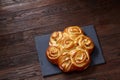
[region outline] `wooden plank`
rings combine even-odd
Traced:
[[[31,41],[32,44],[32,40],[34,43],[34,39],[35,35],[49,34],[50,33],[54,31],[57,31],[62,30],[67,26],[69,26],[69,24],[60,24],[62,23],[58,24],[60,25],[54,26],[53,30],[52,28],[43,27],[43,28],[32,29],[27,31],[20,32],[14,33],[16,34],[12,33],[14,34],[4,35],[0,36],[0,45],[1,43],[0,47],[4,47],[4,46],[16,44],[23,43],[29,41],[27,42]],[[98,38],[99,36],[100,38],[102,37],[111,36],[109,35],[119,34],[119,24],[115,25],[117,24],[113,25],[114,24],[109,25],[111,24],[107,25],[106,24],[104,25],[95,25],[96,30],[98,34]],[[53,26],[52,24],[51,27]]]
[[[7,45],[1,48],[0,51],[1,55],[0,53],[0,58],[4,57],[2,56],[9,57],[19,55],[27,53],[34,52],[36,51],[36,49],[32,41],[31,42],[29,41],[25,43],[14,44],[12,45]]]
[[[102,37],[106,37],[108,34],[112,35],[119,34],[120,33],[119,30],[119,24],[114,24],[116,23],[112,24],[108,24],[106,23],[104,24],[96,24],[95,26],[97,33],[100,38]]]
[[[2,56],[0,60],[0,70],[13,67],[17,67],[27,65],[38,62],[38,57],[36,53],[37,52],[28,52],[30,53],[25,53],[20,55],[7,57],[6,56]]]
[[[39,2],[42,0],[1,0],[0,2],[1,4],[0,5],[1,7],[14,5],[22,4],[23,2],[23,4],[26,3]]]
[[[95,24],[96,24],[100,23],[99,24],[103,23],[102,19],[103,17],[108,20],[105,20],[104,23],[109,20],[113,17],[107,17],[110,16],[115,15],[112,21],[112,22],[116,23],[116,20],[120,21],[120,19],[117,18],[119,17],[114,14],[120,14],[115,12],[116,11],[118,10],[115,10],[114,13],[110,14],[112,13],[109,14],[109,12],[104,15],[95,16],[91,13],[91,9],[87,8],[88,9],[81,8],[85,6],[82,5],[82,6],[78,4],[77,6],[76,4],[71,7],[70,4],[69,6],[65,8],[66,4],[67,5],[72,3],[69,3],[71,2],[67,3],[57,5],[57,4],[53,6],[52,4],[51,7],[48,8],[44,7],[46,8],[41,8],[41,10],[39,9],[40,8],[31,10],[20,12],[19,14],[19,12],[15,14],[10,15],[10,17],[1,16],[3,17],[3,19],[1,18],[3,22],[2,23],[1,27],[4,27],[2,28],[1,29],[1,34],[0,32],[1,36],[3,34],[8,34],[5,32],[9,32],[14,33],[18,31],[28,30],[31,29],[40,27],[41,26],[51,26],[49,25],[50,24],[54,25],[58,22],[63,23],[68,23],[72,21],[70,20],[69,21],[69,16],[73,16],[73,17],[70,18],[74,21],[78,21],[79,18],[79,24],[80,23],[82,24],[83,20],[85,20],[89,18],[90,20],[88,21],[95,21],[96,23]],[[66,19],[64,20],[68,20],[66,22],[62,22],[64,19],[61,18],[65,18],[64,17],[66,16]],[[46,22],[52,22],[51,21],[55,24],[50,23],[49,24],[48,23],[46,25]],[[77,15],[76,18],[75,17],[75,16],[72,15],[75,14]],[[83,16],[86,14],[88,14],[88,16]],[[6,22],[10,22],[9,23],[5,25]],[[94,22],[89,22],[89,24],[91,24]],[[63,13],[66,14],[66,15],[61,14]],[[62,19],[61,20],[57,20],[59,21],[56,20],[58,19]],[[98,19],[100,20],[97,20],[97,23],[96,21],[96,19]],[[47,16],[47,15],[51,15],[52,16]],[[99,15],[97,14],[96,14],[94,15]],[[76,24],[75,23],[75,22],[72,23]],[[81,14],[76,14],[79,13]],[[56,14],[58,15],[53,15]],[[110,11],[112,12],[114,11]],[[62,13],[60,13],[61,11]],[[74,20],[74,19],[74,18],[76,19]],[[56,22],[53,22],[55,21],[56,21]],[[76,22],[77,24],[78,24],[77,22]],[[39,26],[37,25],[41,25]],[[75,10],[77,11],[74,11]],[[106,11],[107,13],[107,10]],[[22,26],[24,27],[21,27]],[[17,30],[18,29],[20,30]]]
[[[2,6],[4,6],[16,4],[24,3],[29,2],[38,1],[40,0],[2,0],[0,1]]]
[[[29,11],[24,11],[26,12],[25,14],[23,10],[23,12],[15,14],[11,14],[10,17],[6,17],[5,19],[5,16],[1,16],[3,17],[2,21],[2,25],[1,25],[2,27],[0,31],[1,33],[0,32],[1,36],[3,34],[9,34],[6,32],[13,33],[20,31],[32,29],[40,27],[39,28],[42,26],[47,26],[60,23],[63,23],[63,21],[67,21],[64,23],[70,23],[71,20],[69,20],[69,18],[74,20],[72,21],[78,21],[74,18],[78,18],[82,21],[80,22],[84,21],[80,19],[90,18],[88,17],[91,15],[85,16],[82,15],[91,13],[88,11],[90,10],[83,10],[85,9],[79,10],[80,7],[81,9],[81,5],[77,4],[79,5],[76,4],[71,7],[69,6],[73,3],[70,2],[68,3],[64,3],[57,5],[58,4],[54,5],[53,5],[48,8],[48,7],[44,9],[45,8],[40,8],[42,9],[41,11],[38,7],[37,11],[34,11],[34,9]],[[77,13],[81,13],[81,17],[80,14],[72,16],[74,15],[72,14],[76,14]],[[74,10],[78,10],[80,11],[75,11],[74,13]],[[66,17],[66,19],[64,19],[62,18]],[[66,13],[64,16],[63,13]],[[71,18],[69,17],[71,16]],[[47,23],[48,22],[50,23]],[[5,24],[6,23],[8,24]],[[41,26],[38,26],[39,25]]]
[[[30,80],[31,76],[32,77],[38,76],[37,77],[38,80],[43,80],[42,77],[39,77],[43,74],[40,73],[40,68],[39,64],[35,63],[34,63],[32,64],[31,64],[19,67],[10,68],[3,70],[0,71],[0,80],[24,80],[25,79]],[[32,80],[35,79],[34,77]],[[28,78],[30,79],[27,79]]]
[[[6,10],[8,13],[14,13],[14,12],[23,11],[23,10],[34,9],[34,8],[43,7],[43,6],[47,6],[47,5],[53,5],[53,4],[57,4],[58,3],[64,2],[69,0],[44,0],[45,1],[37,0],[37,1],[35,1],[33,0],[33,1],[31,1],[29,0],[27,1],[25,0],[26,2],[24,2],[23,3],[21,2],[21,3],[11,4],[11,5],[2,5],[0,6],[1,8],[0,9],[1,12],[0,14],[6,14]],[[9,1],[6,1],[4,0],[6,3],[10,3]],[[23,1],[24,1],[24,0]],[[30,1],[30,2],[29,2]],[[2,3],[2,2],[1,3]]]

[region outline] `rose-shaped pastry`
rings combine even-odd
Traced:
[[[59,44],[59,42],[63,35],[62,32],[58,31],[59,32],[53,32],[50,38],[50,40],[49,45],[52,46],[58,46]]]
[[[48,60],[55,64],[57,64],[58,59],[61,54],[60,51],[61,50],[57,47],[53,46],[49,46],[46,53],[48,58],[50,59]]]
[[[48,48],[46,52],[46,57],[47,55],[48,60],[54,64],[58,65],[61,70],[65,72],[77,71],[81,71],[85,69],[89,66],[90,62],[90,55],[93,50],[94,46],[94,43],[93,42],[89,37],[85,36],[81,28],[77,26],[72,26],[65,28],[65,29],[62,33],[62,31],[55,32],[54,31],[50,37],[49,47]]]
[[[74,66],[76,70],[83,70],[87,68],[90,62],[90,58],[89,53],[85,50],[81,49],[77,50],[78,49],[74,50],[72,54],[73,54],[72,57],[72,61]]]
[[[74,40],[76,38],[80,35],[84,33],[83,32],[78,26],[73,26],[66,28],[64,31],[64,33],[68,34],[69,37]]]
[[[68,72],[73,71],[72,68],[72,63],[71,56],[69,52],[63,52],[63,54],[59,57],[58,62],[59,68],[65,72]]]
[[[61,43],[62,48],[61,46],[61,48],[68,50],[74,47],[74,41],[72,39],[68,38],[64,38]]]
[[[78,41],[77,41],[79,45],[78,47],[85,49],[89,52],[89,55],[91,53],[94,47],[94,45],[91,39],[88,37],[84,35],[80,35],[82,36],[78,37]]]

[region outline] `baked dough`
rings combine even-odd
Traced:
[[[61,31],[57,31],[52,33],[50,37],[49,46],[47,50],[46,51],[46,55],[49,61],[54,64],[58,65],[60,69],[64,72],[79,71],[85,70],[89,65],[90,63],[90,54],[92,53],[94,46],[94,44],[92,40],[83,33],[82,29],[78,26],[72,26],[65,28],[63,32]]]

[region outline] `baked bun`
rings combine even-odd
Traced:
[[[46,55],[49,61],[54,64],[58,65],[60,69],[64,72],[79,71],[81,71],[85,69],[89,66],[90,62],[90,55],[92,52],[94,47],[94,43],[93,42],[89,37],[85,36],[82,30],[79,26],[71,26],[66,28],[65,28],[63,32],[59,31],[55,32],[52,33],[50,37],[49,46],[46,52]]]

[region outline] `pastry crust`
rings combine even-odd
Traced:
[[[58,65],[60,69],[64,72],[79,71],[81,71],[85,69],[89,66],[90,62],[90,55],[92,52],[94,47],[94,43],[93,42],[90,38],[85,35],[84,34],[82,30],[79,26],[71,26],[66,28],[65,28],[63,32],[61,31],[53,32],[50,37],[49,46],[47,50],[46,51],[46,55],[49,61],[53,63],[54,64]]]

